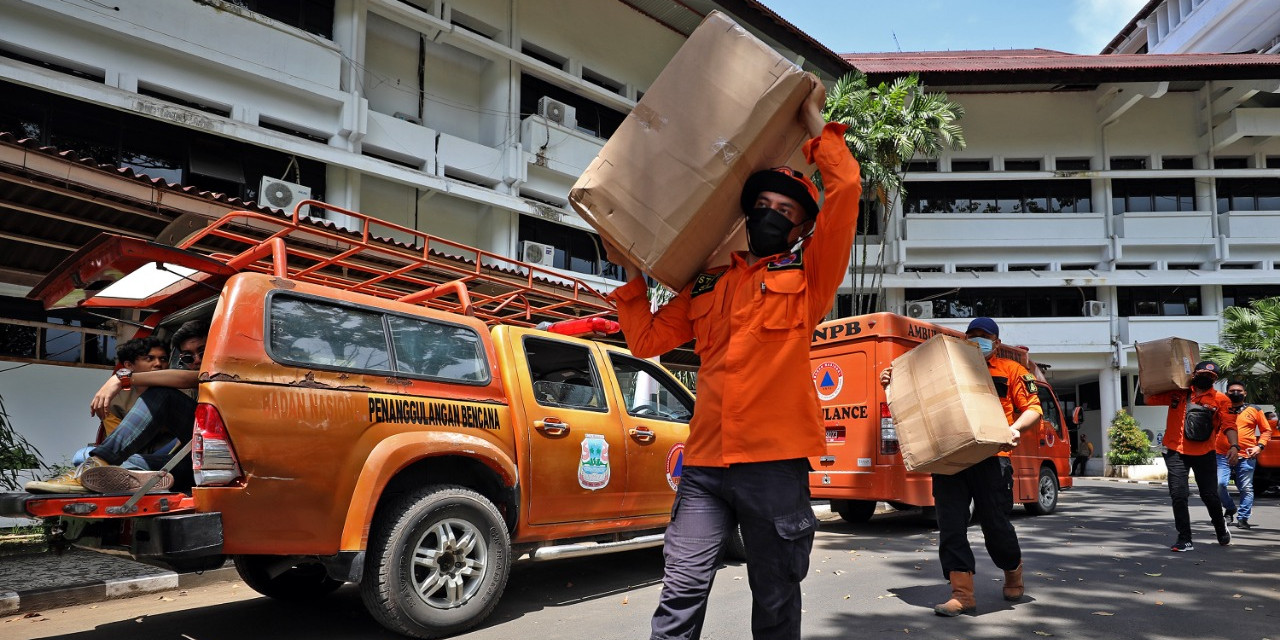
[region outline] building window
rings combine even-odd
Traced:
[[[1004,161],[1004,171],[1040,171],[1042,166],[1042,159],[1012,159]]]
[[[263,176],[276,177],[311,187],[314,199],[324,200],[326,169],[323,163],[212,135],[199,131],[112,110],[0,81],[0,93],[11,98],[0,102],[0,130],[20,131],[40,143],[93,159],[97,162],[130,168],[149,177],[249,200],[257,200],[260,180]]]
[[[991,170],[991,160],[987,159],[953,159],[951,163],[951,172],[983,172]]]
[[[450,9],[450,23],[465,30],[490,40],[496,40],[501,30],[479,19],[459,11],[455,8]]]
[[[1217,213],[1230,211],[1280,211],[1280,181],[1273,178],[1221,178],[1216,181],[1217,199]]]
[[[521,74],[520,101],[520,109],[522,116],[536,114],[539,100],[544,96],[567,104],[575,108],[578,129],[600,138],[607,138],[613,135],[627,115],[612,109],[565,89],[529,74]]]
[[[235,3],[257,13],[328,39],[332,38],[334,11],[334,0],[236,0]]]
[[[105,327],[111,319],[90,316],[75,310],[45,311],[36,301],[0,296],[0,359],[35,363],[113,365],[116,342],[114,331]]]
[[[1084,301],[1096,299],[1096,289],[1091,287],[1081,288],[1069,287],[1030,289],[1032,288],[1007,288],[919,289],[904,289],[904,297],[910,301],[928,299],[933,305],[934,318],[966,318],[983,316],[1011,318],[1046,317],[1082,317]]]
[[[1110,161],[1110,168],[1113,170],[1144,170],[1148,169],[1148,162],[1150,160],[1146,157],[1113,157]]]
[[[604,249],[598,236],[583,230],[526,215],[520,215],[519,236],[520,241],[530,241],[555,246],[553,267],[586,274],[597,275],[616,280],[625,281],[625,275],[619,267],[604,258]]]
[[[1130,212],[1170,212],[1195,210],[1195,188],[1193,179],[1112,179],[1113,213],[1118,214]]]
[[[526,41],[523,41],[521,49],[522,53],[534,59],[547,64],[555,68],[563,70],[567,65],[567,59],[554,53],[549,50]]]
[[[1083,213],[1092,211],[1090,180],[1024,180],[1020,181],[950,182],[909,182],[903,204],[905,213]]]
[[[903,168],[904,172],[937,172],[939,169],[939,164],[937,160],[913,160],[906,163]]]
[[[625,85],[617,81],[611,79],[599,73],[584,67],[582,70],[582,79],[585,81],[605,89],[606,90],[621,95],[625,95]]]
[[[1166,287],[1117,287],[1118,303],[1118,316],[1201,316],[1201,291],[1199,286],[1184,286]]]
[[[871,196],[874,194],[864,194],[864,197],[859,201],[858,224],[857,234],[862,235],[879,235],[881,222],[883,217],[883,209],[878,199]]]
[[[1280,296],[1280,285],[1249,285],[1227,286],[1223,285],[1222,289],[1224,307],[1238,306],[1244,307],[1257,300]]]
[[[1055,168],[1059,171],[1087,171],[1091,170],[1091,158],[1057,158],[1055,161]]]
[[[1193,158],[1189,157],[1167,157],[1161,159],[1163,169],[1168,170],[1178,170],[1193,169]]]
[[[1249,159],[1246,157],[1214,157],[1214,169],[1245,169],[1249,168]]]

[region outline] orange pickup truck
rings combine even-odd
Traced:
[[[61,518],[68,537],[114,538],[138,555],[187,564],[231,555],[244,581],[262,594],[283,599],[310,599],[357,581],[372,617],[397,633],[424,638],[457,633],[481,622],[500,600],[513,559],[525,554],[542,559],[661,544],[678,482],[694,397],[668,371],[617,346],[563,334],[603,331],[612,308],[593,288],[563,275],[336,208],[362,226],[353,233],[298,214],[285,218],[238,211],[183,239],[176,248],[105,234],[73,256],[31,293],[49,305],[153,309],[142,330],[168,334],[181,322],[200,318],[211,325],[200,376],[191,452],[196,481],[191,493],[59,496],[5,495],[5,512]],[[373,239],[391,233],[409,243]],[[307,201],[313,212],[331,205]],[[122,524],[108,537],[100,529]]]

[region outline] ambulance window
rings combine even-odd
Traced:
[[[485,381],[488,377],[488,368],[479,336],[471,328],[418,319],[391,315],[388,319],[396,360],[397,372],[451,380],[472,382]]]
[[[276,295],[272,297],[270,312],[270,340],[273,357],[286,361],[332,368],[383,372],[391,370],[388,347],[381,314],[368,311],[311,300]]]
[[[1054,429],[1060,437],[1062,434],[1062,420],[1057,403],[1048,388],[1040,386],[1038,392],[1044,419],[1053,425]]]
[[[687,391],[662,370],[648,362],[611,352],[610,358],[617,381],[629,414],[638,417],[684,423],[688,423],[692,415],[693,402]]]
[[[526,337],[524,343],[534,398],[537,403],[544,406],[570,408],[604,412],[608,407],[590,351],[584,346],[545,339]]]

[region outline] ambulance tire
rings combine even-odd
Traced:
[[[234,559],[234,565],[241,579],[253,590],[267,597],[288,602],[307,602],[329,595],[345,583],[329,577],[325,566],[312,558],[264,555],[237,555]]]
[[[1041,467],[1037,487],[1037,500],[1025,504],[1027,512],[1032,515],[1047,515],[1054,512],[1058,503],[1060,491],[1060,484],[1056,473],[1052,468],[1045,466]]]
[[[726,559],[736,561],[745,561],[747,557],[743,537],[740,526],[735,523],[726,536],[723,554]]]
[[[835,512],[846,522],[854,524],[866,524],[874,514],[877,506],[877,501],[832,499],[830,503],[831,510]]]
[[[510,539],[506,524],[494,504],[480,493],[460,486],[444,485],[422,488],[380,508],[371,527],[361,586],[361,596],[369,613],[389,630],[411,637],[428,638],[455,635],[480,623],[492,612],[504,590],[510,570]]]

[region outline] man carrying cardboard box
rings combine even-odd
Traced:
[[[811,332],[830,309],[847,266],[854,237],[861,188],[859,166],[845,145],[845,126],[822,121],[825,88],[815,78],[813,88],[799,115],[812,138],[803,147],[806,157],[820,168],[826,198],[819,215],[817,188],[802,174],[785,167],[756,172],[747,182],[740,199],[747,223],[750,251],[733,253],[730,265],[703,272],[656,313],[651,312],[642,271],[617,247],[609,247],[609,259],[625,268],[629,282],[612,293],[629,348],[639,357],[655,357],[694,338],[701,361],[697,401],[686,446],[683,472],[665,539],[664,584],[652,622],[651,638],[699,638],[721,547],[735,520],[742,530],[753,602],[751,623],[754,638],[800,638],[801,582],[806,573],[817,522],[810,503],[807,457],[826,454],[825,436],[819,401],[808,367]]]
[[[987,361],[989,370],[1011,431],[1011,444],[1003,447],[999,453],[954,474],[932,474],[932,493],[935,502],[939,532],[939,553],[942,569],[952,588],[952,599],[933,607],[937,615],[950,617],[976,612],[973,579],[977,564],[968,540],[969,505],[971,501],[982,529],[988,554],[1005,575],[1003,598],[1018,602],[1024,594],[1020,545],[1009,515],[1013,502],[1012,487],[1013,471],[1010,453],[1018,443],[1022,432],[1039,425],[1042,412],[1034,377],[1018,362],[995,356],[996,347],[1000,344],[998,324],[990,317],[972,319],[965,336],[978,345]],[[882,386],[888,386],[892,377],[892,366],[882,372],[880,379]]]
[[[1220,545],[1230,545],[1231,536],[1226,523],[1217,489],[1217,463],[1214,440],[1221,433],[1229,443],[1227,458],[1228,465],[1235,465],[1238,459],[1238,448],[1235,416],[1230,413],[1231,400],[1212,386],[1219,376],[1219,366],[1206,360],[1195,365],[1189,388],[1144,396],[1147,406],[1169,406],[1162,444],[1167,449],[1164,455],[1167,471],[1167,481],[1173,509],[1177,538],[1171,546],[1171,552],[1185,552],[1193,550],[1189,510],[1189,471],[1195,475],[1199,494],[1209,513]]]

